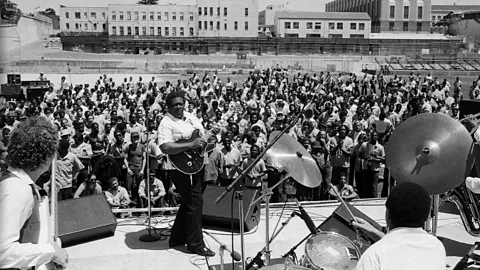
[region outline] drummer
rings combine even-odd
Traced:
[[[386,219],[388,231],[387,234],[380,232],[369,223],[363,219],[356,217],[357,222],[353,222],[354,226],[361,230],[378,235],[382,238],[377,242],[367,249],[360,259],[355,270],[396,269],[422,270],[437,269],[446,269],[446,252],[444,246],[439,240],[422,229],[429,215],[430,211],[431,200],[428,194],[422,187],[415,183],[409,182],[404,182],[396,185],[392,190],[386,202]]]

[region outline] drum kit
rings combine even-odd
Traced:
[[[475,163],[480,167],[480,156],[475,160],[475,148],[479,145],[473,141],[470,131],[461,122],[443,114],[428,113],[412,117],[401,123],[393,133],[386,147],[386,164],[391,173],[391,177],[398,183],[405,182],[415,182],[424,188],[433,198],[431,218],[427,222],[425,229],[436,236],[438,212],[443,202],[448,201],[452,202],[459,208],[465,226],[472,235],[480,236],[480,217],[475,196],[467,189],[462,184],[470,173]],[[285,264],[275,265],[270,265],[270,244],[295,214],[292,214],[279,230],[270,238],[269,219],[266,219],[266,241],[265,246],[249,264],[242,263],[242,269],[251,269],[255,264],[258,268],[267,270],[284,269],[354,269],[361,256],[361,252],[356,244],[348,238],[336,232],[320,231],[316,227],[312,229],[310,223],[314,224],[299,204],[302,214],[296,214],[303,219],[312,233],[306,238],[305,255],[298,265],[287,259]],[[273,132],[270,137],[269,144],[259,158],[269,150],[271,154],[287,175],[272,187],[268,187],[268,183],[263,185],[263,194],[258,200],[264,200],[266,215],[269,215],[269,198],[272,190],[290,177],[302,185],[311,188],[319,186],[321,181],[320,173],[317,164],[310,154],[303,146],[290,136],[284,133],[288,128],[280,132]],[[237,180],[249,171],[247,168]],[[355,220],[354,215],[350,213],[351,221]],[[223,196],[219,196],[217,202],[221,200]],[[245,262],[245,258],[242,253],[242,261]]]

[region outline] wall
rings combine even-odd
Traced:
[[[277,36],[282,37],[287,37],[287,34],[298,34],[298,38],[303,38],[307,37],[307,34],[320,34],[320,37],[327,38],[331,35],[339,35],[343,38],[350,38],[351,35],[361,35],[365,38],[370,38],[370,32],[371,24],[369,20],[348,20],[346,15],[346,19],[342,20],[327,20],[320,18],[315,20],[311,19],[304,19],[300,18],[296,19],[285,19],[281,18],[276,21],[275,25],[275,29]],[[291,22],[292,29],[285,29],[285,22]],[[299,29],[293,29],[293,22],[299,22]],[[313,29],[306,29],[307,25],[307,22],[311,22],[313,25]],[[350,30],[350,24],[355,22],[356,26],[356,30]],[[315,29],[315,23],[321,22],[321,29]],[[337,23],[343,23],[343,29],[341,30],[337,29]],[[329,29],[329,23],[334,23],[336,29]],[[364,30],[359,30],[359,25],[361,22],[364,26]]]
[[[60,25],[61,31],[68,32],[94,32],[98,33],[107,32],[107,7],[60,7]],[[80,13],[80,19],[76,18],[76,13]],[[94,24],[98,25],[97,26],[97,30],[94,29]],[[76,30],[76,24],[80,27]],[[91,16],[95,12],[95,17]],[[68,12],[68,18],[66,17]],[[67,23],[69,27],[67,29]],[[105,29],[103,28],[105,24]],[[105,14],[105,17],[102,15]]]

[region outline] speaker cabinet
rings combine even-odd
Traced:
[[[76,199],[66,200],[58,202],[58,233],[63,247],[67,247],[108,237],[113,236],[116,230],[117,222],[115,217],[104,195],[94,195]]]
[[[228,193],[220,203],[215,204],[215,201],[225,189],[224,187],[208,186],[207,187],[203,195],[204,203],[202,221],[204,227],[207,228],[229,231],[231,230],[231,205],[232,197],[236,193],[233,191]],[[243,197],[244,223],[245,231],[249,231],[259,224],[260,216],[260,207],[261,209],[260,201],[254,205],[250,206],[253,201],[259,196],[259,190],[246,188],[243,193]],[[234,231],[239,232],[240,228],[239,217],[239,201],[234,197],[233,204],[233,225]]]

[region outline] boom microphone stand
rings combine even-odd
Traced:
[[[152,236],[151,230],[152,232],[151,219],[151,200],[150,179],[150,162],[149,149],[148,145],[149,143],[148,118],[148,114],[145,120],[145,122],[147,131],[146,140],[147,144],[147,148],[145,153],[146,163],[146,168],[147,174],[145,180],[147,184],[147,188],[148,194],[147,196],[148,200],[148,224],[147,226],[148,234],[141,235],[139,238],[140,241],[145,242],[151,242],[158,241],[161,237],[161,236],[154,234]],[[140,200],[142,199],[141,197]]]

